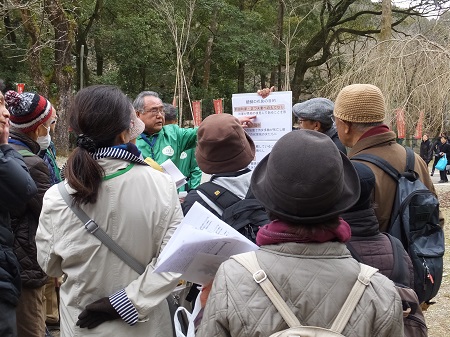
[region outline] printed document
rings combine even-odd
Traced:
[[[232,255],[257,250],[258,246],[245,237],[226,223],[221,220],[200,204],[197,201],[191,208],[160,255],[154,272],[176,272],[182,274],[182,279],[199,284],[207,284],[214,278],[215,274],[221,263],[228,259]]]

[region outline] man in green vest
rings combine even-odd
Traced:
[[[202,175],[202,172],[198,166],[195,157],[195,149],[189,149],[182,152],[179,158],[179,164],[178,168],[183,174],[187,179],[187,184],[181,187],[178,191],[188,191],[197,187],[200,183]],[[170,104],[164,103],[165,122],[166,130],[170,128],[179,128],[178,123],[178,115],[177,108]]]
[[[133,105],[138,117],[145,123],[145,130],[136,140],[136,145],[141,152],[144,158],[149,157],[160,164],[169,159],[178,167],[180,167],[180,157],[182,152],[190,149],[195,148],[197,139],[197,127],[193,128],[174,128],[168,125],[164,127],[164,108],[162,100],[159,97],[158,93],[151,91],[144,91],[139,94],[134,101]],[[239,119],[243,127],[253,127],[252,121],[256,116],[248,116]]]

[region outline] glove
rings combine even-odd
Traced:
[[[92,329],[105,322],[121,318],[121,317],[114,308],[111,304],[108,297],[104,297],[86,306],[85,310],[82,311],[78,317],[78,320],[76,324],[82,328]]]

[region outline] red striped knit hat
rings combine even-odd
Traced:
[[[35,93],[27,92],[19,94],[16,92],[11,90],[5,93],[5,101],[7,104],[7,108],[10,113],[10,121],[12,126],[26,133],[35,130],[40,125],[46,122],[51,116],[52,105],[46,98]]]

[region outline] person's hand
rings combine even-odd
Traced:
[[[271,92],[275,91],[275,87],[273,86],[270,88],[264,88],[257,91],[257,94],[261,96],[263,99],[270,95]]]
[[[240,117],[238,118],[242,127],[245,128],[249,128],[253,127],[253,119],[257,118],[256,117],[256,115],[252,115],[254,116]]]
[[[86,306],[85,310],[82,311],[78,317],[78,320],[76,324],[82,328],[92,329],[105,322],[121,318],[120,316],[111,304],[108,297],[104,297]]]
[[[206,304],[208,297],[212,287],[213,281],[211,281],[211,282],[204,286],[202,288],[200,295],[200,299],[201,307],[204,308]]]

